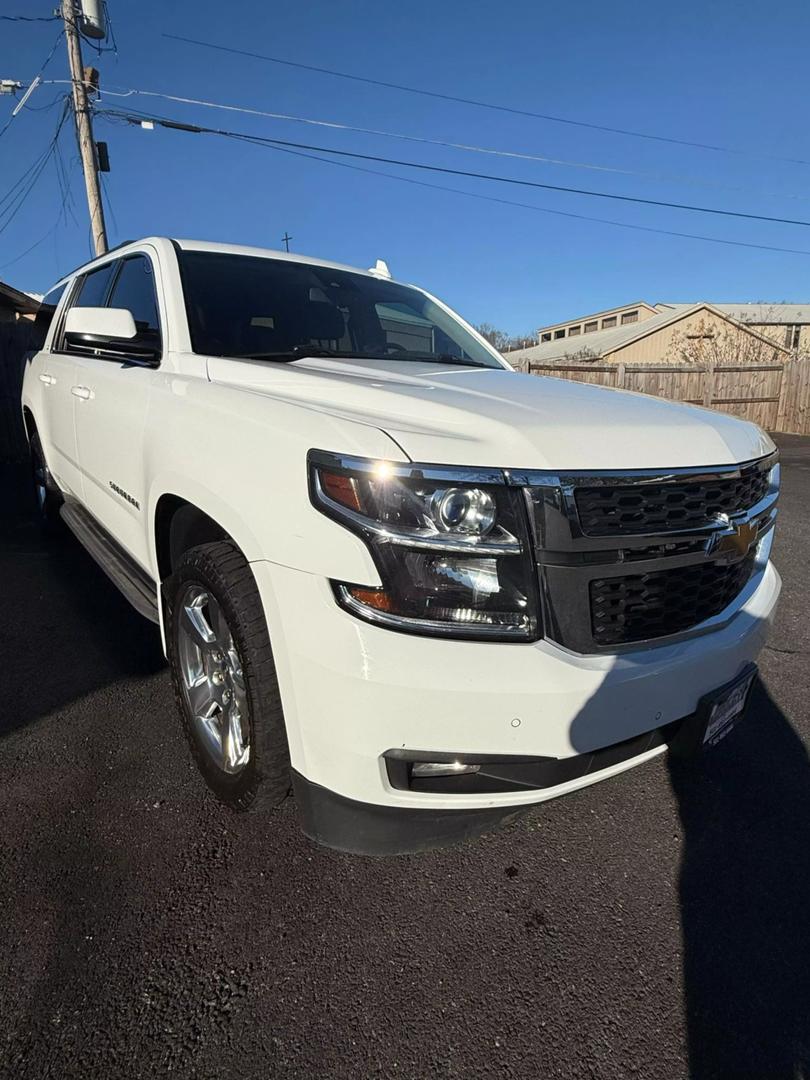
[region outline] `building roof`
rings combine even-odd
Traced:
[[[504,354],[507,361],[512,362],[525,360],[539,364],[570,360],[596,360],[619,349],[693,313],[702,310],[709,311],[737,325],[742,321],[735,320],[731,314],[722,310],[716,305],[705,303],[661,306],[662,310],[657,315],[635,323],[622,325],[609,329],[550,341],[528,348],[511,351]],[[749,333],[762,337],[753,327],[745,326]],[[768,344],[776,349],[782,347],[768,339]]]
[[[34,314],[39,310],[40,304],[38,299],[5,283],[0,282],[0,307],[13,310],[20,314]]]
[[[763,325],[772,324],[810,324],[810,303],[791,304],[790,303],[712,303],[711,307],[740,322]],[[694,306],[694,304],[682,303],[660,303],[655,306],[659,310],[684,310]]]
[[[547,332],[570,324],[574,324],[597,320],[628,309],[644,308],[653,313],[662,305],[652,305],[645,301],[641,300],[620,305],[578,317],[561,320],[553,324],[549,324],[538,328],[537,333]]]

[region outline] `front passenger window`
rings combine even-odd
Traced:
[[[159,350],[160,344],[160,326],[153,271],[149,259],[141,255],[136,255],[123,260],[120,271],[114,283],[107,306],[114,308],[125,308],[132,313],[140,340],[152,342]]]
[[[101,307],[105,305],[105,299],[110,279],[116,263],[108,262],[99,268],[88,273],[84,277],[72,306],[83,307]]]

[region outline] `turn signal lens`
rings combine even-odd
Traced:
[[[336,502],[353,510],[361,512],[361,506],[357,490],[356,481],[351,476],[321,470],[320,477],[323,489],[328,496]]]
[[[348,587],[347,592],[355,599],[365,606],[379,611],[390,612],[394,610],[394,605],[391,597],[382,589],[373,589],[358,587]]]

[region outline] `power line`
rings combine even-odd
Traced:
[[[810,256],[810,250],[793,249],[695,234],[618,221],[547,208],[437,184],[367,168],[281,147],[266,147],[272,150],[339,167],[435,190],[499,204],[572,219],[699,241],[759,250]]]
[[[68,112],[66,100],[64,113],[54,135],[50,149],[53,156],[58,186],[61,198],[56,218],[50,228],[33,243],[12,259],[0,265],[0,271],[17,263],[51,236],[62,223],[67,223],[68,213],[73,220],[78,225],[73,209],[73,198],[70,189],[70,180],[69,171],[62,157],[59,141],[59,136]]]
[[[26,181],[42,162],[46,159],[51,149],[50,142],[36,157],[32,163],[28,166],[3,196],[0,196],[0,208],[8,200],[13,198],[19,187],[26,182]],[[0,215],[4,212],[0,209]]]
[[[495,148],[436,139],[404,133],[352,125],[340,122],[275,112],[248,107],[135,88],[123,88],[117,91],[105,87],[104,96],[125,98],[135,96],[156,98],[182,104],[191,105],[335,130],[394,139],[471,153],[626,176],[632,176],[664,182],[681,183],[719,190],[745,192],[747,188],[706,181],[694,177],[674,175],[558,158],[519,151],[500,150]],[[806,201],[810,196],[759,191],[757,195]],[[69,80],[48,80],[49,84],[65,83]]]
[[[261,147],[306,159],[366,174],[430,189],[503,205],[566,218],[703,242],[766,251],[810,256],[810,250],[794,249],[683,232],[595,217],[519,202],[477,192],[473,192],[381,171],[279,146],[266,145]],[[112,120],[112,113],[104,117]]]
[[[37,74],[34,78],[40,77],[44,72],[53,57],[62,37],[64,30],[61,28],[50,50],[40,68]],[[15,118],[13,113],[0,130],[0,138],[6,132]],[[44,21],[52,21],[50,20],[41,20]]]
[[[163,33],[163,37],[198,46],[261,60],[268,62],[372,85],[511,114],[613,134],[746,157],[787,162],[793,164],[810,165],[808,160],[771,155],[719,145],[691,141],[652,133],[608,126],[554,115],[535,112],[401,84],[374,79],[338,70],[311,65],[169,33]]]
[[[54,156],[59,136],[68,114],[69,110],[66,102],[55,131],[48,145],[35,162],[0,200],[0,204],[9,200],[4,209],[0,210],[0,219],[4,219],[0,225],[0,234],[6,230],[22,208],[43,172],[49,160]]]
[[[33,23],[42,22],[50,22],[58,20],[58,16],[39,17],[19,16],[0,15],[0,21],[21,22]]]
[[[144,119],[161,126],[198,134],[211,134],[243,141],[310,151],[438,173],[582,196],[732,218],[806,227],[810,227],[810,221],[667,201],[550,184],[541,182],[390,158],[259,136],[244,133],[189,124],[145,114],[129,113],[116,110],[100,110],[108,115],[116,115],[133,124],[140,124]]]

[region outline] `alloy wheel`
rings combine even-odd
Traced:
[[[184,697],[202,745],[215,764],[226,774],[238,774],[248,763],[250,756],[250,744],[247,700],[242,663],[222,608],[211,592],[202,585],[193,584],[188,586],[180,598],[178,626],[178,657]]]

